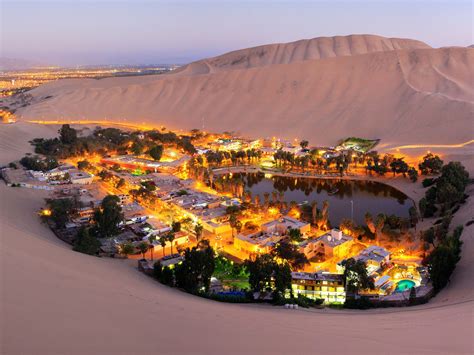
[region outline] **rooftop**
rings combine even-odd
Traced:
[[[308,225],[308,223],[300,221],[287,215],[274,220],[268,222],[263,224],[261,228],[271,229],[279,225],[283,225],[288,229],[292,228],[293,229],[299,229],[307,225]]]
[[[390,252],[385,249],[385,248],[378,246],[371,246],[361,251],[354,259],[366,262],[370,260],[375,261],[379,263],[383,261],[386,257],[390,255]]]
[[[259,232],[254,233],[250,234],[239,234],[235,237],[239,239],[255,245],[264,246],[272,246],[283,238],[281,235],[272,233],[267,233],[259,231]]]
[[[343,275],[339,274],[323,273],[319,272],[319,273],[297,272],[293,272],[291,273],[293,281],[294,280],[305,280],[326,281],[331,281],[342,282],[343,280]]]
[[[317,239],[316,238],[316,242],[321,242],[328,246],[333,247],[335,247],[345,243],[353,240],[354,239],[350,236],[345,234],[341,231],[337,229],[332,229],[330,232],[325,234]]]

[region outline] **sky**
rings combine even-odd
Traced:
[[[26,59],[41,63],[67,66],[93,64],[180,64],[206,57],[217,55],[232,50],[270,43],[286,42],[313,37],[355,34],[376,34],[389,37],[411,38],[421,40],[434,47],[457,45],[462,46],[473,44],[473,0],[367,0],[323,1],[295,0],[291,1],[205,0],[94,0],[0,0],[1,22],[1,57]]]

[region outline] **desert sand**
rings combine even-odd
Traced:
[[[22,157],[27,153],[33,153],[33,148],[29,141],[35,138],[52,138],[58,136],[58,126],[48,125],[36,125],[19,122],[18,124],[4,125],[0,126],[0,151],[2,152],[0,155],[0,166],[6,165],[11,162]]]
[[[334,353],[379,354],[383,353],[406,354],[467,354],[473,351],[473,266],[474,258],[473,225],[467,227],[463,235],[464,245],[463,256],[449,286],[427,305],[409,308],[364,311],[330,310],[290,310],[269,306],[223,304],[198,298],[164,286],[139,273],[134,262],[93,257],[73,252],[70,247],[57,239],[35,214],[43,204],[44,192],[8,187],[0,182],[0,279],[0,341],[2,354],[133,354],[244,353],[257,354]],[[7,125],[0,126],[1,137],[10,137],[19,153],[23,154],[29,125]],[[468,220],[474,207],[471,199],[456,215],[456,223]],[[11,145],[1,144],[0,149],[0,163],[8,162],[15,153],[10,150]],[[52,131],[56,129],[37,126]]]
[[[349,135],[381,139],[380,150],[391,151],[400,146],[418,146],[426,152],[433,145],[444,145],[437,153],[448,154],[468,154],[450,146],[472,141],[474,134],[472,115],[474,104],[474,49],[461,47],[431,48],[422,42],[365,35],[325,38],[264,46],[233,52],[193,63],[167,75],[107,79],[65,80],[49,83],[29,92],[32,96],[30,105],[17,109],[20,120],[103,120],[142,123],[178,129],[196,128],[219,132],[231,130],[246,135],[264,137],[277,136],[290,139],[308,139],[311,144],[333,145],[340,139]],[[468,153],[472,153],[472,143]]]
[[[0,125],[0,166],[33,151],[27,141],[33,138],[55,136],[58,127],[53,125],[35,125],[20,121],[34,120],[109,120],[186,129],[197,128],[214,131],[234,130],[242,134],[307,139],[313,144],[331,144],[348,135],[382,139],[380,150],[391,151],[402,145],[401,151],[421,155],[428,149],[443,154],[446,159],[467,161],[473,174],[472,146],[449,147],[473,140],[472,114],[474,98],[474,48],[431,48],[422,42],[373,36],[349,36],[308,40],[251,48],[196,62],[168,75],[90,80],[64,80],[50,83],[31,91],[31,104],[17,110],[20,122],[10,125]],[[255,353],[264,354],[324,353],[469,354],[474,351],[473,305],[474,225],[464,228],[462,258],[448,287],[426,305],[408,308],[363,311],[331,310],[290,310],[269,306],[223,304],[198,298],[164,286],[139,273],[134,262],[92,257],[74,252],[41,223],[35,213],[43,204],[44,192],[5,187],[0,181],[0,354],[48,354]],[[472,219],[473,197],[455,215],[453,227]],[[421,196],[421,189],[397,180],[389,182],[416,199]]]

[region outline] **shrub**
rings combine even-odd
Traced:
[[[160,280],[162,272],[162,267],[160,261],[156,261],[153,266],[153,271],[152,275],[154,279],[159,280]]]
[[[233,294],[213,293],[209,294],[203,293],[198,294],[202,297],[210,299],[221,302],[234,303],[250,303],[253,301],[245,294]]]
[[[429,187],[433,185],[436,181],[436,179],[432,178],[425,178],[422,182],[422,186],[426,188],[427,187]]]
[[[159,280],[161,283],[170,286],[174,286],[174,273],[172,269],[170,267],[166,266],[161,270],[161,274]]]
[[[77,233],[73,249],[75,251],[90,255],[96,255],[98,252],[100,247],[100,243],[94,236],[90,234],[87,228],[83,227]]]
[[[367,297],[361,297],[357,299],[353,298],[346,298],[346,300],[344,304],[344,307],[350,309],[368,309],[373,307],[372,303],[371,303]]]

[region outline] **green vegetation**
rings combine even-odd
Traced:
[[[432,178],[424,178],[422,182],[422,186],[426,188],[427,187],[429,187],[433,185],[434,183],[435,185],[436,179]]]
[[[429,269],[431,281],[436,292],[437,292],[446,286],[449,281],[452,274],[456,267],[457,262],[461,259],[461,247],[463,242],[459,239],[463,230],[463,226],[458,226],[451,235],[444,237],[442,242],[431,252],[426,261]]]
[[[409,177],[412,182],[416,182],[418,179],[418,172],[414,167],[410,167],[407,172]]]
[[[71,128],[69,124],[64,124],[58,132],[60,136],[60,139],[61,143],[66,144],[74,144],[77,140],[77,132],[75,129]]]
[[[51,212],[50,216],[45,216],[52,220],[55,224],[57,228],[64,228],[65,225],[74,213],[76,208],[76,204],[74,200],[69,198],[64,198],[60,199],[47,199],[46,203],[48,207]]]
[[[285,294],[287,290],[291,290],[291,269],[287,262],[282,264],[276,262],[271,255],[266,254],[257,256],[255,260],[246,260],[245,265],[249,273],[249,282],[252,292],[272,291],[274,299],[281,299]]]
[[[404,161],[404,158],[394,158],[390,163],[390,168],[393,173],[394,177],[397,174],[401,174],[405,177],[408,172],[409,168],[408,164]]]
[[[83,170],[87,170],[93,168],[92,164],[91,164],[86,160],[81,160],[83,161],[78,161],[77,166],[78,169]]]
[[[109,237],[113,237],[119,233],[119,225],[123,220],[123,216],[121,207],[119,204],[120,200],[117,196],[113,195],[107,195],[103,200],[100,207],[95,211],[94,216],[94,220],[96,224],[96,228],[99,236],[108,238]]]
[[[262,154],[261,150],[252,149],[247,150],[231,151],[213,151],[211,150],[205,153],[207,163],[211,166],[219,166],[225,163],[235,165],[243,164],[252,162],[257,160],[261,158]],[[203,161],[201,157],[197,157],[191,161],[191,165],[198,166],[203,164]]]
[[[35,153],[61,159],[95,153],[102,155],[106,155],[108,151],[114,151],[120,154],[141,154],[145,151],[151,150],[158,146],[163,147],[163,144],[174,145],[189,154],[194,154],[196,151],[189,136],[179,136],[172,132],[164,133],[156,131],[149,131],[144,133],[146,139],[140,139],[143,138],[140,132],[128,132],[115,128],[105,128],[97,127],[91,135],[82,137],[77,134],[78,131],[66,124],[59,130],[59,138],[48,139],[38,138],[34,139],[31,143],[35,148]],[[155,148],[154,157],[158,157],[156,149]]]
[[[148,153],[155,161],[159,161],[161,159],[163,152],[163,146],[161,145],[156,145],[150,149]]]
[[[160,262],[161,261],[158,261],[154,263],[152,276],[161,283],[172,287],[174,286],[174,274],[173,269],[167,266],[163,267],[162,266]]]
[[[134,247],[131,243],[128,242],[123,244],[120,247],[120,253],[125,256],[127,256],[132,254],[135,252],[135,248]]]
[[[375,147],[379,142],[379,140],[373,140],[354,137],[350,137],[341,141],[339,144],[343,149],[350,149],[361,152],[365,153],[369,151]]]
[[[434,175],[439,174],[440,171],[443,166],[443,161],[436,155],[431,154],[433,153],[429,153],[425,156],[424,156],[423,160],[419,165],[419,169],[423,175]]]
[[[431,187],[426,192],[425,197],[420,200],[419,206],[422,217],[433,217],[439,206],[443,215],[452,208],[463,201],[465,190],[469,182],[469,174],[459,162],[450,162],[440,169],[441,174],[435,181],[428,181],[425,185],[433,183]]]
[[[214,252],[208,243],[200,243],[200,246],[186,249],[184,253],[184,261],[176,266],[174,269],[175,281],[177,287],[181,288],[190,293],[197,293],[202,290],[209,293],[211,275],[214,273],[215,267]]]
[[[198,223],[194,226],[194,230],[196,237],[197,241],[199,242],[202,236],[203,232],[203,226],[199,223]]]
[[[42,158],[37,155],[31,156],[26,156],[21,159],[20,164],[24,167],[29,170],[40,171],[44,172],[58,167],[58,162],[55,158],[51,157]]]
[[[291,228],[290,228],[288,232],[289,238],[290,236],[291,241],[296,242],[300,242],[304,239],[303,238],[301,231],[299,229]]]
[[[352,258],[350,258],[345,260],[341,263],[344,268],[344,276],[346,292],[356,294],[359,290],[368,289],[374,290],[374,283],[372,278],[367,274],[367,270],[364,262],[359,260],[359,262]]]
[[[145,259],[145,255],[146,253],[149,249],[149,245],[148,243],[143,241],[144,242],[140,242],[137,247],[139,251],[142,255],[142,258]]]
[[[285,240],[282,240],[276,245],[271,254],[274,258],[278,258],[287,261],[294,270],[302,269],[306,265],[310,263],[304,253],[299,252],[297,246]]]
[[[90,234],[88,229],[84,227],[81,227],[78,232],[75,239],[73,250],[79,252],[90,255],[96,255],[98,252],[100,247],[100,243],[94,236]]]
[[[306,149],[307,149],[307,148],[309,144],[310,143],[306,140],[302,140],[301,142],[300,140],[300,146],[303,150]]]
[[[231,288],[237,290],[249,289],[248,277],[249,275],[245,267],[245,265],[241,264],[235,263],[222,256],[215,257],[215,268],[213,276],[222,282],[222,284]]]

